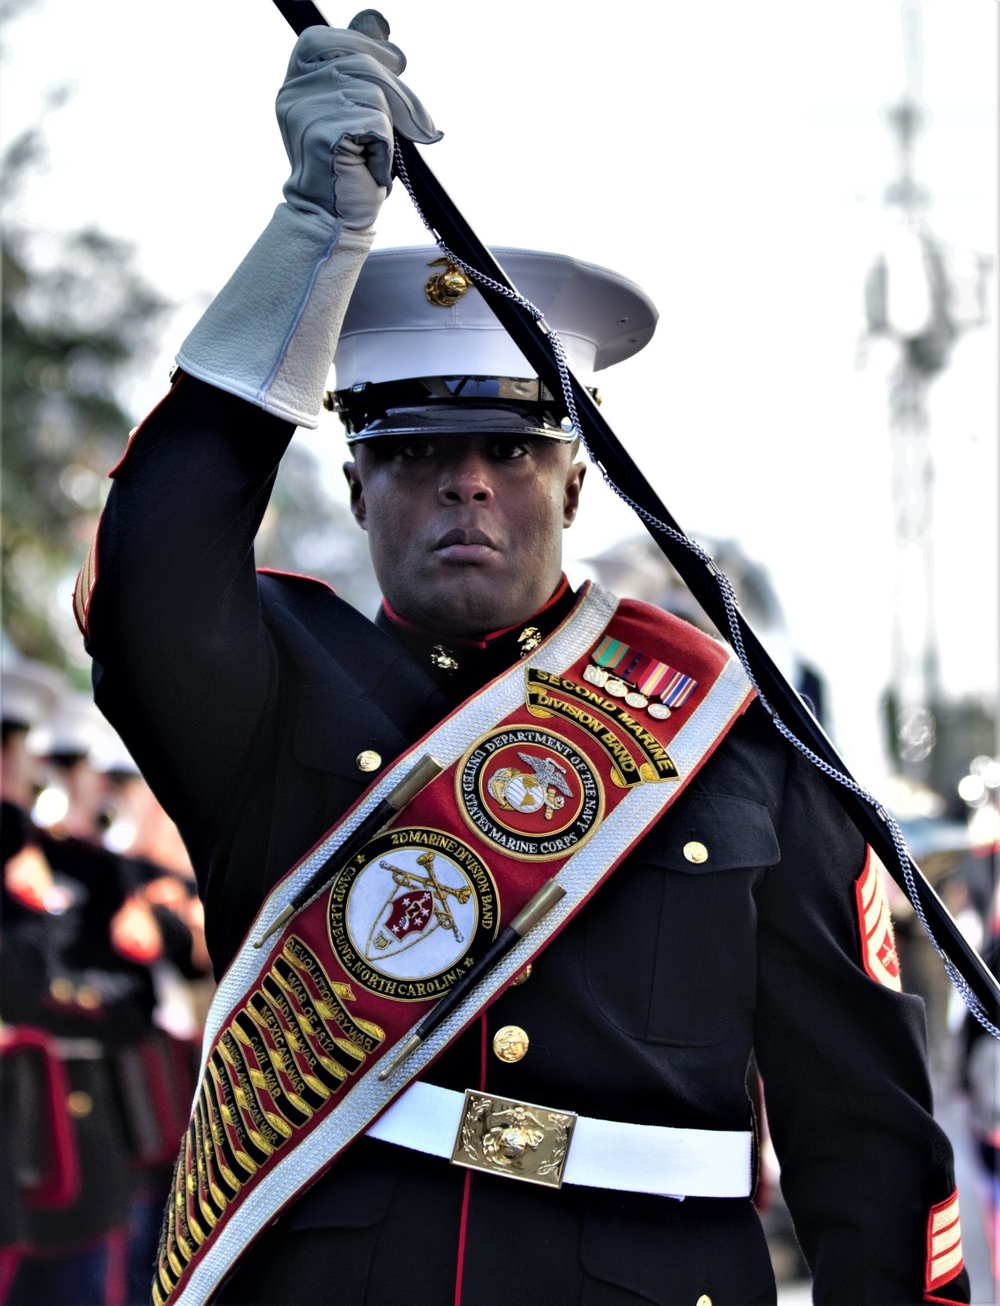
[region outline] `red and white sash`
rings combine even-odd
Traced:
[[[391,766],[333,829],[272,891],[217,990],[206,1024],[200,1083],[176,1170],[153,1290],[157,1306],[202,1306],[254,1238],[334,1161],[559,932],[692,779],[754,696],[740,665],[721,645],[671,616],[589,585],[566,620],[525,659],[473,696]],[[261,950],[251,945],[309,878],[426,752],[443,764],[443,771]],[[383,1084],[377,1073],[450,987],[547,880],[555,876],[566,894]],[[608,635],[619,669],[640,666],[647,685],[665,680],[661,665],[685,686],[670,713],[650,715],[644,694],[611,674]]]

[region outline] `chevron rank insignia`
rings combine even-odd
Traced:
[[[874,980],[897,991],[901,991],[900,969],[888,899],[882,875],[882,864],[869,847],[863,872],[855,882],[855,889],[862,958],[866,973]]]
[[[957,1188],[947,1200],[931,1207],[928,1217],[927,1236],[926,1288],[927,1300],[932,1299],[929,1295],[960,1273],[964,1264]]]

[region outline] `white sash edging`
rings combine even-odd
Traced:
[[[201,1306],[250,1240],[266,1226],[325,1162],[370,1125],[403,1084],[410,1084],[469,1020],[528,963],[543,941],[577,909],[613,858],[667,805],[682,782],[678,780],[642,784],[605,819],[586,845],[569,859],[556,877],[568,892],[529,934],[520,940],[454,1013],[425,1041],[385,1084],[378,1081],[378,1063],[357,1080],[348,1097],[287,1156],[247,1197],[194,1270],[184,1291],[171,1306]],[[673,739],[668,749],[682,777],[695,768],[745,702],[751,687],[738,661],[732,655],[698,710]],[[451,760],[498,719],[492,703],[488,721],[462,744]],[[518,705],[523,695],[523,667],[514,667],[517,693],[504,715]],[[545,670],[561,670],[577,659],[579,652],[557,667],[531,659]],[[432,737],[427,746],[438,756]]]
[[[291,876],[285,878],[266,898],[247,936],[221,980],[206,1018],[199,1078],[204,1074],[207,1052],[229,1014],[265,970],[274,940],[257,950],[251,944],[337,846],[361,823],[413,766],[416,759],[411,749],[403,759],[396,762],[377,782],[350,818],[319,844]],[[468,706],[453,714],[424,740],[423,751],[432,753],[445,768],[459,758],[474,740],[512,712],[524,701],[524,663],[512,666],[486,693],[478,693]],[[592,647],[610,622],[618,603],[617,597],[592,582],[574,612],[532,653],[531,664],[554,674],[564,671]]]

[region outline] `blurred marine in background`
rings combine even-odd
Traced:
[[[194,934],[177,902],[158,903],[155,888],[169,872],[107,848],[103,835],[108,783],[100,764],[116,741],[89,696],[71,693],[55,672],[37,662],[5,656],[2,689],[3,740],[2,889],[0,924],[0,1076],[5,1164],[0,1235],[0,1301],[6,1306],[110,1306],[147,1301],[149,1272],[179,1130],[183,1128],[193,1087],[192,1021],[182,1037],[171,1037],[153,1021],[158,1002],[155,968],[177,967],[186,977],[200,974]]]
[[[405,62],[396,47],[358,32],[312,28],[297,43],[276,109],[293,170],[271,223],[181,348],[172,389],[130,440],[78,588],[77,613],[94,661],[95,696],[185,838],[198,878],[219,991],[207,1020],[201,1077],[165,1217],[152,1293],[156,1303],[504,1303],[773,1303],[775,1281],[754,1204],[755,1126],[746,1086],[751,1053],[761,1073],[786,1198],[811,1269],[815,1301],[878,1305],[969,1300],[950,1147],[932,1117],[920,1001],[903,994],[879,867],[819,776],[776,735],[735,662],[716,641],[678,618],[590,585],[574,594],[561,573],[561,531],[573,522],[585,472],[562,401],[545,392],[463,271],[431,249],[370,251],[373,222],[390,185],[393,129],[424,143],[438,136],[422,106],[398,79]],[[352,453],[344,475],[385,599],[373,623],[311,579],[255,571],[252,541],[294,426],[315,426],[335,348],[336,398]],[[657,317],[646,295],[621,276],[559,255],[501,250],[501,263],[560,333],[575,371],[585,376],[644,347]],[[444,768],[417,793],[401,783],[425,752]],[[469,986],[487,949],[493,968]]]

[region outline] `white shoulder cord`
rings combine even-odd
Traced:
[[[943,963],[948,976],[973,1016],[991,1034],[1000,1041],[1000,1029],[990,1021],[980,1000],[936,941],[917,893],[910,857],[898,823],[869,791],[822,759],[788,728],[762,692],[746,655],[737,614],[738,605],[732,584],[705,549],[689,537],[659,520],[624,493],[592,453],[583,434],[573,393],[564,348],[557,332],[547,324],[542,313],[530,301],[474,268],[451,251],[428,220],[414,194],[403,160],[397,151],[393,166],[420,218],[446,257],[471,278],[529,312],[549,339],[559,375],[567,411],[574,428],[609,488],[643,520],[695,554],[706,566],[718,585],[725,608],[734,650],[763,707],[782,736],[820,771],[862,799],[873,808],[888,829],[896,851],[909,899],[924,931]]]

